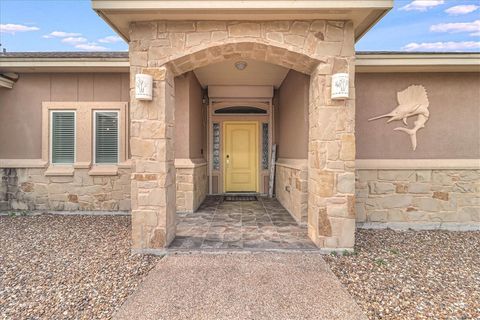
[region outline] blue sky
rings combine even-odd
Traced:
[[[0,0],[0,44],[9,51],[88,51],[127,50],[127,46],[91,8],[90,0]],[[394,8],[356,44],[357,51],[480,51],[480,0],[396,0]]]

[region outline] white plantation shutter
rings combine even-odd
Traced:
[[[118,163],[118,112],[95,112],[95,126],[96,130],[95,135],[95,163]]]
[[[56,111],[52,113],[52,138],[52,163],[62,164],[73,163],[75,155],[75,112],[71,111]]]

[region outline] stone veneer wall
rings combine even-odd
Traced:
[[[207,65],[232,59],[251,59],[272,63],[310,75],[309,99],[308,170],[308,231],[311,238],[320,248],[353,248],[355,225],[354,200],[355,138],[354,133],[355,111],[354,79],[355,75],[354,30],[352,21],[305,20],[301,21],[163,21],[135,22],[130,25],[130,41],[129,45],[131,88],[130,113],[131,127],[137,126],[140,130],[131,130],[130,144],[133,163],[132,196],[132,237],[134,250],[165,248],[175,237],[175,206],[176,192],[174,158],[174,116],[175,100],[174,77]],[[339,102],[331,99],[331,75],[340,72],[350,73],[350,98]],[[139,101],[134,98],[134,76],[140,73],[153,75],[153,101]],[[147,183],[141,181],[147,177],[152,179]]]
[[[286,208],[299,224],[306,224],[307,220],[308,206],[308,191],[307,184],[308,172],[306,162],[306,160],[298,160],[302,163],[297,163],[297,165],[286,162],[279,159],[276,165],[275,180],[275,196],[280,203]]]
[[[89,176],[89,169],[75,169],[74,176],[45,176],[45,168],[6,168],[0,170],[0,210],[21,210],[72,211],[76,210],[85,211],[130,211],[130,169],[118,169],[118,175],[112,176]]]
[[[177,166],[176,162],[176,212],[193,212],[197,210],[205,198],[208,192],[207,167],[206,163],[202,164],[198,166],[188,167]]]
[[[480,224],[480,170],[420,170],[356,170],[356,206],[357,222],[393,224],[415,227],[415,225],[431,225],[438,228],[461,224]]]

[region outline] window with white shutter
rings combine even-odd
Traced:
[[[95,111],[95,163],[100,164],[112,164],[118,162],[119,154],[118,146],[119,144],[119,119],[117,111]]]
[[[75,111],[52,111],[51,116],[51,161],[55,164],[72,164],[75,160]]]

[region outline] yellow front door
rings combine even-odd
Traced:
[[[225,192],[257,192],[258,150],[258,123],[251,121],[228,121],[223,123],[224,141],[224,153],[223,151],[224,160]]]

